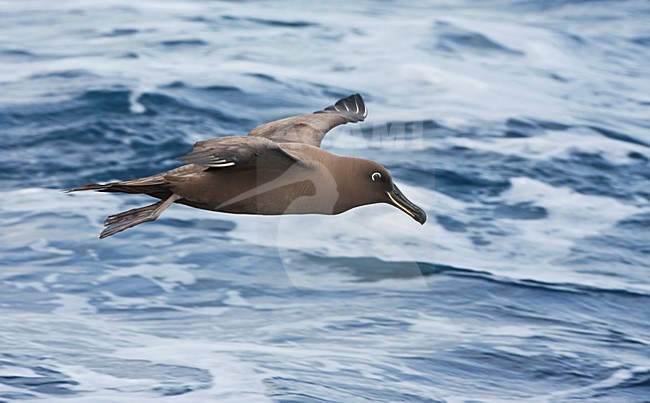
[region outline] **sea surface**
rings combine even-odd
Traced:
[[[497,0],[297,2],[0,0],[0,401],[40,399],[49,402],[503,402],[650,402],[650,3],[646,1]],[[105,216],[153,202],[145,196],[89,193],[64,195],[60,190],[85,184],[152,175],[181,165],[175,158],[188,152],[196,140],[243,133],[268,120],[318,110],[356,91],[364,96],[370,113],[365,123],[333,129],[322,146],[332,153],[372,159],[386,165],[405,194],[429,213],[424,227],[389,205],[373,205],[335,216],[260,217],[227,215],[173,206],[159,219],[101,241],[97,239]]]

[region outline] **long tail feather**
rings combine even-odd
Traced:
[[[65,193],[93,190],[103,192],[112,192],[131,193],[138,194],[143,193],[147,194],[164,192],[168,192],[163,174],[158,174],[152,176],[141,178],[127,180],[123,181],[100,184],[96,183],[88,184],[82,187],[66,190]]]
[[[92,190],[101,190],[109,188],[114,183],[110,183],[106,184],[88,184],[80,188],[77,188],[64,190],[65,193],[69,193],[74,192]]]

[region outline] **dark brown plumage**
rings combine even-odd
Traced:
[[[367,115],[367,109],[360,94],[353,94],[318,112],[291,117],[267,123],[255,128],[246,136],[221,137],[197,142],[191,152],[178,160],[187,164],[173,170],[148,177],[104,184],[91,184],[70,191],[95,190],[102,192],[114,192],[146,194],[161,200],[157,203],[111,216],[106,219],[100,238],[104,238],[144,222],[155,220],[167,208],[175,202],[197,208],[227,213],[270,215],[293,214],[337,214],[359,206],[377,203],[386,203],[396,206],[422,224],[426,221],[426,213],[407,199],[394,184],[390,175],[384,167],[372,161],[334,155],[319,148],[323,138],[328,131],[341,124],[363,121]]]

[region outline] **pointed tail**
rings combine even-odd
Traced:
[[[162,173],[153,176],[103,184],[99,184],[95,183],[86,185],[82,187],[66,190],[65,193],[93,190],[103,192],[115,192],[140,194],[142,193],[147,194],[165,192],[169,192],[166,186],[167,184]]]
[[[107,184],[88,184],[80,188],[67,189],[63,191],[65,192],[63,193],[68,193],[82,191],[93,190],[97,190],[99,191],[104,190],[110,188],[113,183],[109,183]]]

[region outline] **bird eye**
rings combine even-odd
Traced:
[[[371,176],[372,181],[376,181],[375,182],[381,179],[381,174],[378,172],[374,172]]]

